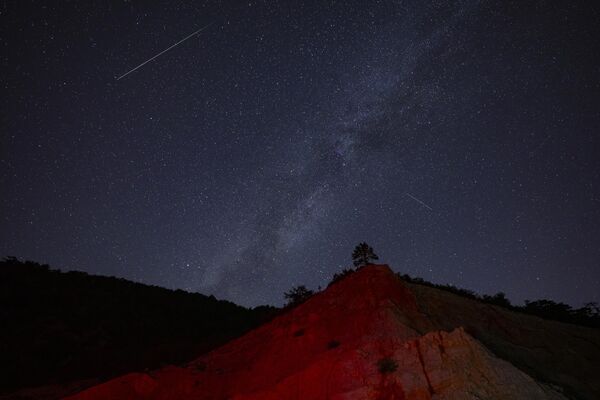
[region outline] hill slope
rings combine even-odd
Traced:
[[[367,266],[270,322],[182,367],[166,367],[150,373],[129,374],[82,392],[70,399],[74,400],[115,398],[130,399],[202,399],[206,400],[333,399],[533,399],[599,398],[600,389],[590,370],[600,363],[600,336],[597,330],[548,321],[499,309],[433,289],[404,284],[387,266]]]
[[[543,382],[547,382],[562,387],[566,394],[573,398],[582,398],[595,399],[600,398],[600,384],[596,371],[600,363],[600,330],[536,317],[477,301],[472,301],[448,292],[413,284],[406,284],[415,295],[419,308],[438,329],[447,330],[462,327],[498,356],[508,361],[530,375]]]
[[[8,366],[0,376],[0,393],[27,387],[63,383],[84,379],[105,379],[127,372],[159,367],[166,364],[184,362],[220,345],[263,322],[266,310],[249,310],[226,301],[219,301],[212,297],[139,284],[121,279],[89,275],[79,272],[62,272],[31,262],[24,263],[14,259],[0,261],[0,365]]]

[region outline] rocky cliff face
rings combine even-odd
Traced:
[[[446,305],[436,289],[426,288],[431,292],[403,284],[387,266],[369,266],[362,269],[270,322],[183,367],[168,367],[149,373],[129,374],[81,392],[69,399],[203,399],[208,400],[337,399],[566,399],[574,393],[582,398],[596,398],[599,393],[593,379],[587,383],[585,374],[543,374],[544,368],[536,365],[544,360],[557,361],[561,356],[561,351],[557,351],[555,358],[538,355],[535,347],[519,349],[526,341],[514,340],[512,329],[525,329],[533,317],[512,315],[508,311],[492,309],[500,326],[487,331],[485,326],[461,316],[463,306],[455,297]],[[591,352],[572,355],[569,362],[581,358],[597,364],[599,337],[595,330],[566,326],[556,340],[566,340],[563,346],[580,351],[586,346]],[[481,320],[481,310],[468,310],[468,318]],[[536,326],[555,323],[535,319]],[[517,321],[526,325],[505,328]],[[472,308],[471,300],[459,299]],[[448,313],[438,317],[437,312]]]
[[[558,322],[514,312],[492,305],[466,299],[451,293],[418,285],[406,284],[415,295],[420,312],[438,329],[447,331],[458,327],[462,327],[498,357],[502,358],[536,379],[561,388],[570,399],[600,399],[600,381],[597,377],[597,371],[600,364],[600,330]]]

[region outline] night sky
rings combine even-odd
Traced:
[[[325,286],[334,272],[351,265],[351,252],[357,243],[366,240],[393,270],[490,294],[503,290],[514,303],[542,297],[581,306],[585,301],[600,301],[600,7],[593,2],[369,2],[365,1],[315,2],[162,2],[47,2],[8,1],[1,4],[0,254],[49,263],[53,268],[72,269],[209,294],[245,305],[282,304],[284,292],[294,285]],[[118,81],[119,77],[207,24],[207,28]]]

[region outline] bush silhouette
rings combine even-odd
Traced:
[[[302,303],[312,296],[314,293],[312,290],[308,289],[303,285],[298,286],[294,287],[289,291],[284,293],[284,298],[287,300],[286,307],[293,307],[298,305]]]
[[[355,270],[351,269],[343,269],[342,271],[338,273],[334,273],[332,280],[328,283],[328,287],[339,281],[343,279],[347,276],[355,272]]]
[[[483,296],[483,301],[503,307],[509,308],[512,306],[508,298],[507,300],[505,293],[503,292],[498,292],[498,293],[492,296],[486,295]]]
[[[398,366],[397,362],[392,358],[388,357],[387,357],[380,359],[377,364],[379,372],[382,374],[386,374],[395,372],[397,370]]]
[[[294,332],[293,336],[296,337],[300,337],[304,335],[305,334],[305,330],[302,328]]]

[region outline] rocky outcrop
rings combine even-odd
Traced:
[[[553,321],[507,310],[503,308],[464,298],[448,292],[416,284],[405,284],[414,295],[419,309],[436,329],[450,331],[461,326],[497,356],[511,363],[539,381],[561,387],[570,398],[595,400],[600,398],[600,381],[597,377],[597,370],[600,363],[600,330]]]
[[[81,392],[69,399],[202,399],[206,400],[357,399],[567,399],[558,388],[544,385],[510,363],[496,356],[463,328],[457,327],[447,331],[437,329],[437,322],[421,310],[420,301],[411,289],[401,282],[387,266],[369,266],[360,270],[270,322],[183,367],[168,367],[149,373],[129,374]]]

